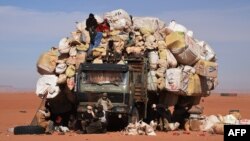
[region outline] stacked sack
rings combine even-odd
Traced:
[[[100,44],[91,50],[90,54],[93,59],[92,63],[102,63],[108,59],[112,58],[119,61],[114,61],[113,63],[123,64],[126,63],[124,57],[137,56],[147,56],[149,64],[148,79],[148,91],[155,91],[166,90],[176,94],[192,96],[204,94],[209,94],[210,90],[214,89],[217,84],[217,72],[218,67],[213,49],[205,42],[193,38],[193,32],[172,20],[168,26],[158,18],[150,17],[134,17],[130,15],[125,11],[120,9],[105,13],[103,17],[96,15],[95,16],[98,23],[103,22],[103,19],[107,20],[110,26],[110,32],[102,32],[102,38]],[[86,28],[86,21],[83,21],[76,24],[76,31],[71,32],[71,37],[62,38],[59,42],[58,47],[54,47],[49,51],[41,55],[37,63],[38,72],[42,75],[37,84],[37,95],[42,96],[46,95],[51,98],[55,97],[59,90],[58,85],[67,85],[70,90],[72,90],[74,86],[74,76],[80,64],[85,62],[90,44],[90,35]],[[111,40],[112,42],[112,48],[110,48]]]
[[[79,67],[80,63],[84,63],[87,55],[86,51],[88,50],[89,46],[90,38],[88,32],[84,30],[77,29],[76,31],[72,32],[71,33],[71,37],[67,37],[63,38],[59,41],[58,47],[53,47],[47,52],[43,53],[40,57],[37,62],[37,68],[38,72],[41,76],[38,81],[37,84],[36,94],[41,97],[45,96],[48,98],[54,98],[58,95],[61,90],[59,88],[60,85],[67,85],[67,86],[69,90],[73,90],[75,83],[74,85],[75,74],[77,70]]]

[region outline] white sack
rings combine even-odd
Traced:
[[[233,124],[234,125],[239,124],[239,120],[234,116],[231,114],[229,114],[225,116],[224,115],[223,120],[224,124]]]
[[[160,30],[165,27],[165,23],[158,18],[152,17],[133,17],[133,28],[136,29],[145,30],[145,29],[151,33],[152,35],[155,32]]]
[[[69,53],[70,48],[69,44],[70,42],[69,38],[63,38],[59,41],[59,45],[58,49],[60,53]]]
[[[186,33],[186,35],[190,36],[188,37],[193,37],[193,31],[189,30],[184,26],[180,24],[179,24],[174,20],[173,20],[169,23],[168,28],[175,32],[182,32]]]
[[[86,26],[86,20],[79,22],[77,22],[76,26],[76,30],[77,29],[81,31],[85,30]]]
[[[152,91],[156,91],[157,89],[157,81],[156,72],[154,71],[149,71],[148,74],[147,82],[149,83],[147,83],[148,87],[147,85],[148,90]]]
[[[168,28],[175,32],[177,31],[178,32],[182,32],[186,33],[187,32],[187,28],[184,26],[180,24],[179,24],[174,20],[173,20],[169,23]]]
[[[86,27],[86,21],[85,20],[76,24],[76,29],[81,31],[82,33],[82,40],[86,42],[87,44],[91,42],[90,41],[89,32],[85,29]]]
[[[211,115],[207,117],[206,116],[205,120],[204,120],[202,125],[201,128],[202,131],[209,131],[214,130],[212,128],[216,123],[220,123],[222,121],[217,117],[219,116]]]
[[[169,67],[174,68],[178,65],[176,64],[178,64],[176,59],[172,53],[167,49],[167,62]]]
[[[158,62],[159,58],[158,53],[157,51],[150,51],[148,55],[149,59],[149,62],[151,69],[156,69],[157,67]]]
[[[68,66],[64,63],[61,63],[57,65],[55,71],[57,74],[62,74],[64,71],[65,73],[65,71],[67,67]]]
[[[58,77],[54,75],[44,75],[40,77],[37,82],[36,88],[36,92],[37,96],[42,97],[47,94],[47,97],[48,99],[56,97],[59,93],[60,90],[58,86],[57,87],[57,83]]]
[[[123,29],[123,28],[131,26],[132,22],[131,21],[130,15],[125,11],[122,9],[116,9],[118,10],[114,10],[110,12],[108,12],[104,14],[104,18],[108,19],[108,21],[110,25],[111,30],[116,29]]]
[[[97,21],[98,24],[99,22],[99,24],[103,22],[104,21],[102,17],[98,15],[95,14],[94,16]]]
[[[179,68],[169,68],[171,69],[167,69],[165,78],[166,82],[166,89],[173,92],[178,92],[181,88],[182,74],[182,70]]]
[[[215,58],[216,55],[214,51],[206,42],[202,41],[197,41],[196,43],[203,48],[202,49],[203,52],[202,52],[204,56],[203,55],[204,58],[202,59],[209,61],[210,61]]]

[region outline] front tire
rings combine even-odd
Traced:
[[[18,135],[31,134],[43,134],[45,133],[45,129],[43,127],[39,126],[16,126],[14,129],[14,135]]]

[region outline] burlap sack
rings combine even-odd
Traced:
[[[163,59],[159,59],[158,62],[159,69],[160,68],[167,68],[168,66],[168,65],[167,61]]]
[[[71,56],[66,60],[66,64],[69,65],[75,65],[76,63],[76,57],[75,56]]]
[[[195,65],[194,67],[196,71],[196,73],[202,76],[211,77],[217,77],[218,73],[218,65],[217,63],[203,60],[199,60]]]
[[[82,42],[82,32],[80,30],[76,30],[76,31],[71,32],[72,38],[77,41]]]
[[[189,126],[189,130],[194,131],[201,131],[201,128],[200,128],[202,124],[202,121],[197,119],[188,119],[185,124],[185,130],[189,131],[188,130],[188,126]]]
[[[147,83],[148,81],[147,86],[148,90],[151,91],[156,91],[157,89],[157,81],[156,72],[154,71],[149,71],[148,74]]]
[[[170,33],[170,34],[166,36],[165,41],[168,48],[169,49],[171,50],[175,48],[180,49],[180,48],[184,48],[186,46],[185,39],[185,34],[182,32],[174,32]]]
[[[126,50],[127,53],[130,54],[132,53],[138,55],[143,55],[144,51],[144,48],[142,47],[127,47]]]
[[[200,79],[198,75],[196,74],[190,74],[189,76],[188,85],[187,89],[185,91],[188,96],[197,96],[201,95],[202,92]]]
[[[158,50],[159,54],[159,58],[165,60],[167,60],[167,53],[168,55],[167,49],[160,49]]]
[[[67,69],[66,68],[66,73],[67,77],[73,77],[75,74],[76,70],[74,65],[69,65]]]
[[[158,77],[162,77],[163,78],[165,76],[166,68],[162,67],[164,68],[158,68],[156,71],[156,76]]]
[[[121,54],[124,48],[124,42],[120,40],[121,41],[114,42],[114,47],[115,45],[114,49],[115,47],[115,52],[120,53]]]
[[[70,56],[76,56],[77,52],[76,47],[71,47],[69,53]]]
[[[92,63],[95,64],[103,64],[103,60],[100,58],[95,58]]]
[[[217,124],[213,125],[212,130],[213,128],[213,133],[218,134],[224,135],[224,124],[222,123],[215,123]]]
[[[168,66],[172,68],[176,68],[177,64],[178,64],[176,59],[171,52],[167,49],[167,62]]]
[[[81,44],[76,46],[77,51],[87,51],[89,48],[89,44],[85,43],[87,44],[82,43]]]
[[[104,56],[106,55],[106,48],[101,46],[101,47],[94,48],[92,51],[92,55],[95,57]]]
[[[82,62],[83,64],[86,60],[87,53],[85,52],[78,52],[76,56],[76,68],[77,70]]]
[[[46,74],[52,74],[54,71],[56,67],[56,65],[58,58],[58,50],[53,50],[46,52],[42,54],[39,58],[37,62],[37,70],[41,75]]]
[[[161,40],[159,41],[158,39],[157,45],[158,43],[158,48],[165,49],[167,49],[167,46],[165,41]]]
[[[163,90],[165,87],[165,79],[162,77],[161,77],[157,79],[157,86],[159,90]]]
[[[158,46],[158,45],[154,36],[152,35],[148,35],[150,36],[146,36],[145,41],[145,47],[150,50],[152,49],[156,49]]]
[[[57,81],[57,84],[65,84],[66,83],[67,75],[65,74],[60,74]]]
[[[160,30],[159,31],[159,32],[164,39],[166,38],[166,36],[173,32],[172,30],[167,27],[165,27]]]

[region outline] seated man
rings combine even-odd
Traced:
[[[112,107],[113,109],[113,104],[112,103],[107,97],[107,93],[103,93],[101,98],[98,100],[97,105],[102,105],[103,106],[103,110],[106,111],[111,110]]]
[[[99,121],[100,120],[102,127],[102,131],[105,132],[106,132],[107,128],[106,130],[107,126],[106,114],[104,110],[103,111],[103,106],[102,105],[98,105],[97,108],[96,113],[95,111],[96,119],[97,117]]]
[[[81,119],[81,124],[83,132],[84,133],[85,133],[88,131],[86,130],[88,125],[94,120],[95,116],[93,109],[93,107],[89,105],[87,107],[87,111],[84,111],[81,115],[82,121]]]
[[[52,120],[50,120],[50,115],[51,115],[48,109],[44,106],[42,106],[36,114],[36,118],[39,126],[43,127],[44,129],[45,127],[45,133],[48,134],[52,134],[54,130],[54,125]]]

